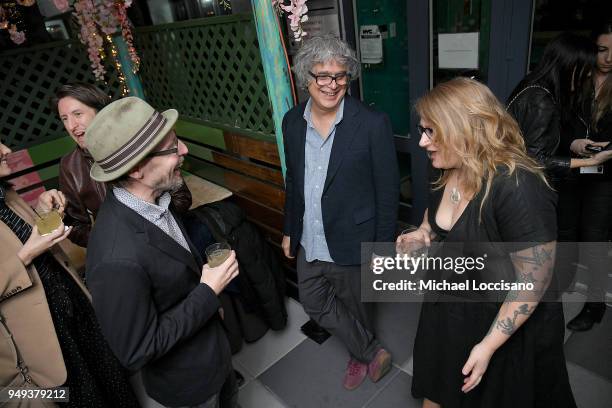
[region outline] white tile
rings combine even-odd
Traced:
[[[411,356],[405,363],[400,366],[399,365],[399,369],[412,377],[413,375],[413,357]]]
[[[602,377],[571,362],[567,362],[567,366],[570,382],[576,403],[578,407],[601,408],[608,408],[612,406],[612,383]]]
[[[234,356],[234,361],[237,361],[247,372],[251,377],[256,378],[262,373],[299,344],[307,338],[300,330],[300,327],[309,320],[300,303],[288,297],[286,304],[288,315],[288,320],[287,327],[280,331],[275,331],[269,330],[264,337],[253,343],[249,344],[245,344],[242,350]]]
[[[261,383],[257,380],[253,380],[247,385],[240,389],[239,394],[238,401],[240,408],[286,408],[286,405],[281,402],[278,398]]]

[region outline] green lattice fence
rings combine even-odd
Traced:
[[[62,41],[29,48],[0,52],[0,139],[14,150],[25,148],[64,136],[63,127],[55,111],[51,109],[49,102],[58,86],[70,82],[79,81],[95,83],[114,97],[118,92],[118,81],[113,69],[107,66],[109,84],[96,83],[92,73],[86,50],[78,41]]]
[[[273,120],[252,16],[248,14],[207,18],[138,29],[135,38],[142,61],[140,73],[147,100],[159,109],[176,108],[183,118],[199,121],[214,127],[269,135],[274,133]]]

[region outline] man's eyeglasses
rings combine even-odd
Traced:
[[[173,148],[172,148],[149,153],[147,156],[148,157],[164,156],[167,155],[176,154],[178,151],[178,146]]]
[[[320,86],[326,86],[331,85],[332,81],[335,81],[338,86],[343,86],[347,84],[350,79],[350,75],[345,72],[341,72],[337,74],[333,75],[325,74],[315,74],[309,71],[310,76],[314,77],[316,82]]]
[[[416,125],[417,132],[420,138],[424,133],[427,136],[430,141],[432,141],[433,137],[433,130],[432,128],[424,127],[420,125]]]

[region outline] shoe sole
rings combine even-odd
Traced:
[[[343,385],[344,388],[349,391],[352,391],[358,388],[359,388],[359,387],[363,382],[362,380],[361,382],[353,387],[349,387],[344,384]],[[365,381],[365,376],[364,379]]]
[[[377,382],[389,372],[391,368],[391,362],[392,360],[390,356],[389,356],[383,360],[379,366],[379,368],[375,374],[373,375],[369,375],[370,378],[372,382],[376,383]]]
[[[344,382],[343,385],[343,386],[346,390],[351,391],[357,389],[364,381],[367,376],[367,373],[360,382],[352,387],[347,386]]]

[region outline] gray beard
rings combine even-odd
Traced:
[[[172,194],[179,190],[183,185],[184,184],[184,180],[182,176],[181,175],[180,179],[175,182],[170,183],[169,185],[163,186],[163,188],[157,189],[156,190],[157,195],[158,197],[162,195],[163,193],[168,192]]]

